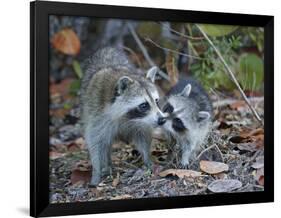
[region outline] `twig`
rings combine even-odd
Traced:
[[[129,52],[133,55],[134,55],[134,57],[136,58],[137,64],[138,62],[139,67],[142,67],[142,64],[136,53],[130,48],[126,46],[123,46],[123,49],[128,51]]]
[[[215,147],[217,145],[215,144],[214,144],[210,146],[200,152],[200,154],[196,157],[196,161],[197,160],[207,151]]]
[[[216,144],[214,144],[210,146],[201,151],[199,155],[196,157],[195,158],[190,164],[191,167],[205,152],[215,147],[219,148],[218,147]],[[222,160],[224,160],[221,152],[220,149],[218,149],[220,154],[222,158]]]
[[[132,164],[125,161],[122,162],[123,164],[135,169],[138,169],[138,167]]]
[[[200,26],[196,24],[197,27],[203,35],[208,42],[213,48],[216,53],[226,69],[227,72],[230,77],[238,89],[238,90],[243,98],[254,115],[257,120],[259,121],[262,126],[264,125],[262,120],[254,108],[253,108],[244,92],[239,84],[232,71],[224,59],[222,55],[218,49],[217,48],[212,41]]]
[[[237,99],[224,99],[226,100],[221,100],[213,102],[213,107],[224,107],[228,105],[230,105],[238,101]],[[264,101],[264,97],[251,97],[253,98],[248,98],[249,102],[256,103],[258,103]]]
[[[204,58],[201,58],[197,56],[190,55],[185,53],[179,52],[175,50],[160,46],[160,45],[150,39],[151,38],[146,37],[145,39],[146,41],[151,43],[155,46],[163,50],[174,53],[184,56],[200,60],[204,60]]]
[[[130,23],[126,24],[128,25],[129,30],[136,42],[143,54],[146,60],[150,66],[151,67],[156,66],[156,65],[150,57],[147,51],[137,34],[134,29]],[[169,81],[170,81],[170,80],[169,76],[165,73],[163,71],[159,70],[158,73],[161,77]]]
[[[201,40],[205,38],[203,37],[195,37],[187,35],[177,31],[174,29],[166,25],[161,22],[159,22],[161,25],[167,29],[168,29],[172,32],[175,33],[180,36],[184,38],[186,38],[192,40]]]

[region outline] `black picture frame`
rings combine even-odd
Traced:
[[[178,208],[252,203],[269,202],[274,202],[274,147],[274,125],[273,121],[274,113],[273,97],[274,84],[273,80],[274,76],[274,27],[274,16],[253,15],[224,13],[191,11],[181,10],[159,9],[155,9],[135,7],[111,6],[87,4],[54,2],[36,1],[30,3],[30,72],[31,78],[30,97],[31,101],[30,110],[31,115],[30,126],[30,153],[30,215],[35,217],[42,216],[53,216],[112,212],[133,211]],[[76,203],[50,204],[49,201],[49,69],[49,40],[48,17],[50,14],[61,15],[84,16],[103,18],[111,18],[143,20],[186,22],[236,25],[247,26],[256,26],[263,27],[265,35],[264,52],[264,59],[265,67],[264,71],[265,123],[265,170],[264,191],[260,192],[228,193],[193,196],[185,196],[162,198],[153,198]]]

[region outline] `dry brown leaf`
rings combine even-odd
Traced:
[[[228,171],[229,168],[227,164],[220,162],[211,161],[201,160],[200,163],[200,169],[204,172],[210,174],[217,174],[223,172]]]
[[[258,149],[255,143],[242,143],[237,146],[239,150],[244,151],[248,151],[252,152],[258,150]]]
[[[216,180],[212,182],[212,183],[208,185],[208,188],[211,192],[218,193],[226,192],[230,192],[234,190],[242,187],[242,183],[238,180],[230,179],[226,179],[224,180]]]
[[[245,101],[237,101],[229,105],[231,109],[235,110],[239,110],[241,107],[245,107],[246,105]]]
[[[86,183],[90,181],[91,177],[91,171],[82,171],[78,169],[74,169],[71,174],[71,175],[70,179],[72,184],[74,184],[78,182],[82,182]]]
[[[80,161],[76,164],[75,169],[77,169],[81,171],[91,171],[92,167],[89,161],[86,160],[82,160]]]
[[[85,141],[81,136],[79,139],[78,137],[75,141],[75,142],[80,148],[81,149],[85,149],[86,145],[85,146]]]
[[[264,157],[262,156],[258,157],[257,157],[255,162],[250,166],[255,169],[259,169],[263,167],[264,167]]]
[[[80,150],[79,144],[78,146],[76,143],[71,143],[67,145],[67,148],[69,152],[75,152]]]
[[[120,174],[118,171],[117,174],[116,178],[113,179],[112,186],[115,187],[119,184],[120,178]]]
[[[63,95],[67,94],[70,87],[74,80],[72,78],[68,78],[63,80],[59,83],[54,83],[50,85],[50,94],[52,95],[56,95],[58,94],[63,96]]]
[[[164,171],[163,171],[159,173],[160,178],[161,177],[165,177],[169,175],[171,175],[176,176],[180,178],[189,177],[194,177],[192,178],[196,177],[201,176],[201,172],[193,171],[194,170],[178,169],[169,169]]]
[[[53,36],[51,40],[51,42],[54,48],[63,53],[69,55],[77,55],[80,51],[81,43],[80,45],[80,40],[77,35],[73,30],[69,28],[64,28],[66,29],[63,29],[54,35]]]
[[[176,65],[176,61],[175,57],[173,53],[169,52],[166,57],[166,61],[165,66],[166,64],[166,69],[168,73],[170,80],[171,85],[174,86],[178,81],[179,77],[179,73]]]
[[[257,169],[255,178],[259,185],[265,186],[264,185],[264,167]]]
[[[49,154],[49,158],[52,160],[54,160],[58,158],[64,157],[65,155],[66,154],[54,151],[50,151]]]
[[[116,196],[111,198],[111,200],[116,200],[127,199],[131,199],[134,197],[128,194],[125,194],[123,195]]]
[[[241,150],[254,151],[264,146],[264,130],[261,128],[257,128],[259,129],[255,129],[249,132],[241,132],[240,135],[237,135],[230,138],[229,141],[233,143],[244,143],[237,146]]]

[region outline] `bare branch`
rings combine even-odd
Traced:
[[[238,89],[238,90],[252,112],[255,117],[260,123],[262,126],[264,125],[262,120],[256,111],[252,106],[244,92],[241,87],[239,83],[235,77],[232,71],[228,65],[220,52],[217,48],[212,41],[200,26],[196,24],[197,27],[203,35],[208,42],[213,48],[216,53],[226,69],[226,71]]]
[[[158,22],[165,28],[168,29],[172,32],[184,38],[191,40],[201,40],[205,38],[203,37],[195,37],[187,35],[177,31],[170,27],[166,25],[162,22]]]
[[[131,53],[135,58],[137,62],[139,67],[142,67],[142,64],[137,55],[132,49],[126,46],[122,46],[124,50],[125,50]]]
[[[150,39],[151,38],[146,37],[145,39],[146,41],[151,43],[155,46],[163,50],[174,53],[184,56],[200,60],[204,60],[204,58],[201,58],[197,56],[189,55],[185,53],[179,52],[175,50],[160,46],[160,45]]]
[[[156,65],[150,57],[147,51],[137,34],[134,29],[130,23],[127,24],[130,32],[138,45],[144,56],[146,60],[151,67],[156,66]],[[169,81],[170,81],[170,80],[169,76],[165,73],[163,71],[159,70],[158,73],[161,77]]]
[[[238,101],[236,100],[238,99],[224,99],[226,100],[221,100],[213,102],[213,107],[224,107],[228,105],[230,105]],[[264,101],[264,97],[251,97],[253,98],[248,98],[249,102],[254,103],[259,103]]]

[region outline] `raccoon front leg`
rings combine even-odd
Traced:
[[[150,139],[141,138],[141,137],[139,138],[133,142],[136,146],[137,149],[141,154],[142,155],[144,164],[149,168],[153,167],[152,166],[152,162],[150,157],[150,153],[151,139],[149,140]]]
[[[112,169],[111,152],[111,145],[107,145],[106,147],[105,145],[104,152],[103,151],[101,161],[102,167],[102,176],[104,176],[111,175],[112,173]]]
[[[101,155],[102,145],[100,144],[93,143],[88,146],[89,148],[90,157],[92,166],[92,175],[90,183],[90,185],[95,186],[99,184],[101,180],[102,173],[101,166]]]
[[[190,144],[185,144],[181,146],[181,153],[182,151],[181,158],[180,167],[183,168],[188,168],[189,162],[191,155],[192,152]]]

